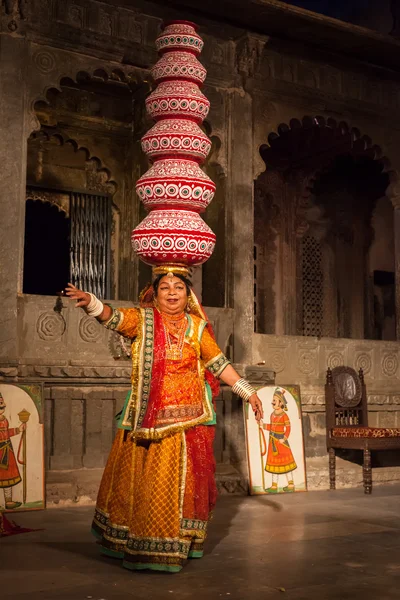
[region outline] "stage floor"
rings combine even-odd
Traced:
[[[52,508],[45,511],[12,515],[19,525],[43,530],[0,539],[0,596],[2,600],[161,600],[172,598],[199,600],[224,598],[231,600],[281,598],[285,600],[398,600],[400,591],[400,486],[375,487],[371,496],[365,496],[361,488],[331,492],[315,492],[269,497],[220,497],[212,524],[205,556],[199,560],[191,560],[180,574],[168,574],[145,572],[133,573],[122,568],[117,560],[100,556],[94,539],[89,532],[93,507]]]

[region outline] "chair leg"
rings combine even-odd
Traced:
[[[330,447],[329,452],[329,473],[330,489],[332,490],[336,489],[336,462],[335,449]]]
[[[371,452],[368,448],[364,448],[363,453],[363,476],[364,490],[365,494],[371,494],[372,490],[372,480],[371,457]]]

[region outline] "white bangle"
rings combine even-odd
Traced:
[[[232,387],[232,392],[236,394],[245,401],[248,401],[251,396],[257,392],[251,385],[248,381],[241,377]]]
[[[86,313],[90,316],[95,317],[96,317],[100,316],[104,309],[104,306],[102,302],[93,294],[88,292],[84,292],[90,295],[91,299],[89,303],[85,308]]]

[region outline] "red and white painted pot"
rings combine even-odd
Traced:
[[[155,44],[161,57],[151,71],[158,86],[146,100],[147,112],[157,123],[142,137],[142,148],[153,165],[137,182],[136,190],[149,214],[132,233],[133,249],[140,259],[149,264],[176,263],[192,266],[204,263],[212,254],[215,244],[215,235],[198,214],[205,209],[214,196],[215,185],[200,168],[211,148],[211,141],[199,126],[208,114],[209,102],[199,88],[205,80],[206,71],[196,56],[202,51],[203,43],[194,24],[186,21],[177,21],[165,25]]]
[[[183,51],[173,51],[163,54],[151,70],[152,76],[157,83],[163,80],[178,80],[182,79],[191,81],[199,85],[204,83],[206,76],[206,70],[196,57],[191,52]]]
[[[165,159],[156,161],[148,171],[137,181],[136,192],[147,210],[167,208],[177,208],[187,209],[197,212],[203,212],[214,197],[215,189],[215,184],[204,172],[196,162],[190,160],[174,159]]]
[[[196,123],[187,119],[164,119],[157,122],[142,138],[141,142],[143,151],[147,154],[150,160],[163,157],[170,158],[175,157],[190,158],[199,162],[203,162],[209,153],[211,146],[211,141]]]
[[[188,81],[181,81],[177,82],[165,81],[159,84],[146,100],[146,106],[148,114],[155,120],[167,117],[180,118],[189,118],[200,124],[206,117],[209,111],[210,103],[209,101],[196,84]]]
[[[207,261],[214,249],[216,238],[213,232],[196,212],[180,210],[152,210],[132,233],[132,242],[134,251],[143,261],[149,264],[160,264],[164,262],[186,264],[190,266],[198,265]]]
[[[197,27],[194,23],[187,21],[173,21],[175,22],[166,23],[163,27],[162,32],[157,38],[155,43],[157,51],[161,54],[167,51],[185,49],[195,54],[200,54],[204,45],[202,38],[196,32]]]

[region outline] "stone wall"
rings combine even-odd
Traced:
[[[290,336],[278,336],[254,334],[253,359],[255,363],[264,361],[276,372],[276,384],[299,384],[301,389],[308,485],[310,489],[318,488],[329,489],[328,462],[326,447],[325,407],[324,387],[327,369],[342,365],[350,366],[357,370],[362,368],[364,372],[368,398],[369,424],[375,427],[400,427],[400,348],[398,342],[380,342],[374,341],[325,338],[321,339]],[[400,481],[400,461],[393,453],[385,452],[374,458],[380,469],[373,469],[373,480],[379,482]],[[362,471],[358,456],[348,455],[348,460],[338,459],[337,486],[348,486],[357,485],[362,482]]]

